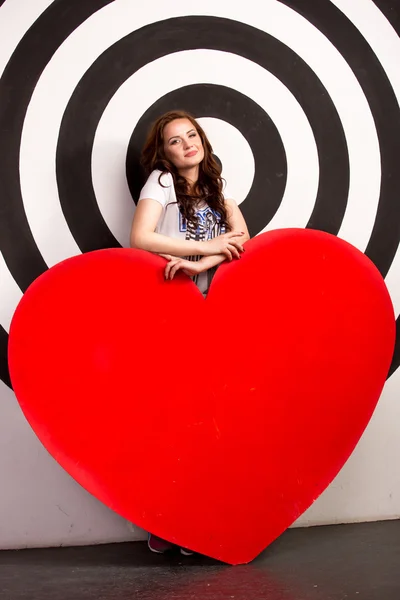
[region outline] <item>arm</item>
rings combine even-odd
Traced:
[[[155,232],[158,221],[162,213],[162,205],[154,199],[146,198],[139,202],[136,209],[133,220],[130,238],[130,244],[132,248],[138,248],[159,254],[163,253],[178,256],[185,256],[202,254],[200,246],[200,242],[175,239]]]
[[[156,200],[149,198],[145,198],[138,203],[133,220],[130,238],[130,244],[132,248],[138,248],[159,254],[170,254],[178,257],[196,255],[210,256],[219,253],[224,254],[231,259],[233,254],[237,254],[241,247],[239,243],[235,239],[241,236],[241,232],[233,231],[213,239],[206,242],[200,242],[192,240],[182,240],[166,236],[155,232],[158,221],[162,213],[162,205]]]
[[[166,267],[165,272],[166,279],[172,279],[177,271],[181,268],[187,275],[193,275],[207,270],[222,263],[226,259],[232,260],[232,254],[230,258],[224,254],[213,254],[215,255],[204,256],[197,262],[190,262],[173,256],[163,255],[169,262]],[[228,211],[228,222],[232,230],[245,233],[235,238],[240,245],[244,243],[250,239],[246,223],[242,214],[238,206],[234,200],[226,199],[225,201]]]
[[[225,203],[227,210],[228,223],[232,231],[244,232],[244,234],[235,238],[237,242],[241,245],[250,239],[250,237],[245,220],[236,202],[232,199],[225,199]],[[222,263],[223,261],[227,259],[227,255],[219,254],[218,255],[206,256],[202,257],[199,262],[202,266],[202,271],[207,270]]]

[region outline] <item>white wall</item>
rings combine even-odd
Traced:
[[[111,100],[98,125],[93,153],[92,174],[97,203],[106,223],[122,245],[126,245],[133,205],[125,179],[125,161],[128,139],[137,121],[150,104],[172,89],[199,81],[230,86],[252,97],[273,119],[282,139],[289,165],[288,184],[280,207],[273,221],[260,227],[305,226],[313,208],[318,182],[318,160],[313,132],[298,103],[281,82],[253,63],[233,54],[199,50],[194,54],[182,52],[153,62],[125,82]],[[130,31],[154,19],[154,4],[159,4],[159,19],[187,14],[187,3],[176,0],[172,8],[162,0],[140,8],[130,0],[116,0],[76,29],[53,57],[36,86],[25,118],[20,159],[22,193],[29,226],[47,266],[80,251],[64,219],[58,199],[54,163],[54,155],[60,123],[67,103],[80,78],[102,51]],[[100,543],[144,538],[144,533],[107,509],[72,480],[46,452],[26,422],[12,391],[0,380],[0,548]],[[351,181],[348,205],[339,235],[363,250],[366,246],[376,217],[380,183],[380,153],[375,126],[368,105],[353,74],[335,48],[303,18],[275,0],[249,0],[243,5],[226,0],[204,0],[196,12],[245,21],[255,27],[263,28],[299,53],[323,81],[337,108],[344,129],[349,150]],[[295,525],[306,525],[400,518],[400,471],[398,467],[400,452],[400,372],[399,368],[388,381],[371,422],[352,456],[333,483]],[[400,42],[372,0],[333,0],[335,4],[348,16],[368,41],[390,80],[396,95],[400,100]],[[223,164],[229,187],[240,203],[251,187],[255,168],[251,147],[237,130],[223,120],[204,118],[203,123]],[[41,0],[7,0],[0,9],[0,76],[24,33],[51,1]],[[0,324],[7,331],[21,291],[0,254]],[[386,280],[398,316],[400,307],[400,256],[398,252]],[[144,92],[148,81],[157,81],[160,87]]]
[[[398,467],[398,459],[400,451],[400,408],[399,395],[400,373],[398,370],[386,383],[379,403],[369,424],[351,457],[331,485],[296,523],[301,526],[379,520],[400,518],[400,471]]]
[[[141,530],[130,527],[126,521],[108,509],[77,484],[50,456],[36,437],[21,411],[13,393],[0,381],[0,479],[1,483],[0,500],[0,548],[15,548],[98,543],[143,538]]]
[[[26,421],[12,392],[0,382],[0,480],[2,484],[0,496],[0,548],[16,548],[67,545],[78,545],[144,539],[146,534],[105,507],[77,484],[46,452]],[[400,472],[397,459],[400,455],[400,404],[399,400],[400,370],[387,383],[377,408],[370,423],[352,456],[332,484],[296,523],[301,526],[400,518]]]

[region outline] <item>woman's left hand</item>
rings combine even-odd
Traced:
[[[181,269],[187,276],[193,276],[198,274],[202,272],[203,268],[199,261],[191,261],[178,257],[174,257],[167,255],[162,255],[169,261],[165,269],[165,280],[172,280],[177,272]]]

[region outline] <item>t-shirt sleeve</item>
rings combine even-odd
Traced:
[[[143,199],[148,198],[153,199],[160,203],[164,207],[167,203],[169,198],[170,192],[170,175],[162,175],[161,180],[163,185],[161,185],[159,181],[159,177],[162,172],[158,170],[154,170],[150,175],[142,189],[139,197],[139,201]]]

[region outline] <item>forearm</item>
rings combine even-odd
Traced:
[[[198,262],[202,267],[202,271],[204,271],[214,267],[224,262],[228,258],[222,254],[216,254],[214,255],[207,255],[203,256]],[[239,243],[243,244],[251,238],[246,234],[238,238]],[[203,253],[197,253],[201,255]]]
[[[203,256],[199,261],[199,263],[204,271],[214,267],[220,264],[226,260],[226,256],[222,255],[223,254],[219,254],[217,255]]]
[[[168,254],[181,257],[184,256],[203,255],[205,249],[202,245],[202,242],[198,242],[193,240],[184,240],[173,238],[154,232],[149,232],[144,235],[132,235],[130,242],[132,248],[137,248],[160,254]]]
[[[223,254],[214,255],[204,256],[196,263],[201,266],[203,271],[207,270],[222,263],[226,258]],[[166,254],[162,253],[154,253],[168,260],[173,260],[182,258],[175,255]]]
[[[204,267],[204,270],[207,270],[220,264],[228,258],[222,254],[215,254],[217,255],[204,256],[200,259],[199,263]],[[237,238],[237,241],[241,244],[243,244],[250,239],[248,235],[244,233],[244,235]]]

